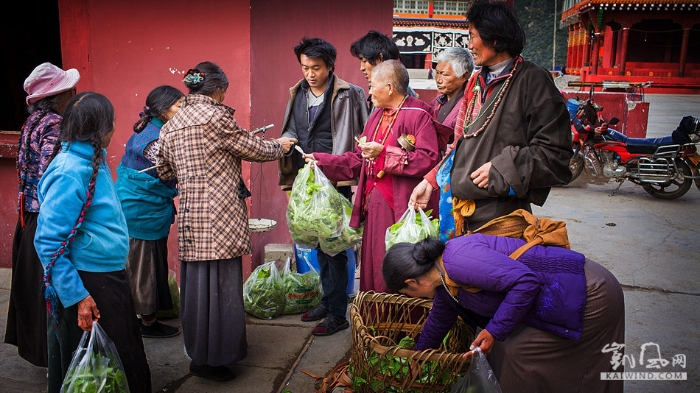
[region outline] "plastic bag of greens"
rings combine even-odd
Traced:
[[[363,232],[363,227],[357,228],[353,228],[349,226],[353,208],[350,201],[343,197],[343,208],[344,212],[343,217],[343,230],[339,236],[331,238],[323,238],[319,239],[319,244],[323,252],[331,256],[333,256],[357,244],[361,241]]]
[[[410,206],[401,217],[398,222],[386,229],[385,240],[387,250],[394,244],[403,242],[414,243],[429,237],[434,238],[438,238],[439,234],[439,222],[436,218],[431,220],[428,216],[431,214],[432,210],[425,212],[419,207],[417,211]]]
[[[84,331],[77,349],[74,353],[60,391],[64,393],[91,392],[100,393],[129,392],[128,382],[118,353],[113,343],[97,321],[93,321],[93,328],[89,331]]]
[[[288,205],[286,216],[291,236],[296,242],[311,246],[315,245],[309,243],[313,237],[319,238],[330,238],[339,236],[343,228],[343,202],[344,198],[335,188],[319,168],[315,165],[306,164],[299,172],[293,184]]]
[[[284,267],[282,277],[285,293],[285,300],[283,314],[292,314],[301,313],[312,309],[321,303],[322,292],[319,272],[311,265],[309,265],[310,270],[305,273],[299,273],[291,270],[291,260],[288,256]]]
[[[485,356],[478,346],[473,352],[468,372],[457,381],[451,388],[450,393],[502,393],[500,386]]]
[[[267,262],[256,267],[243,285],[243,291],[244,307],[245,311],[261,319],[270,319],[281,314],[284,308],[285,299],[283,282],[275,262]]]

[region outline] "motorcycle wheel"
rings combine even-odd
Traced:
[[[676,159],[676,164],[679,171],[683,173],[686,177],[680,176],[678,173],[674,178],[667,182],[661,183],[647,183],[642,185],[645,191],[656,198],[665,199],[675,199],[681,197],[689,191],[693,183],[691,168],[681,159]]]
[[[583,157],[580,153],[576,153],[570,160],[569,168],[572,174],[571,183],[575,180],[580,176],[584,169],[585,161]]]

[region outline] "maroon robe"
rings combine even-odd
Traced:
[[[387,172],[391,176],[394,204],[390,207],[376,187],[372,188],[370,201],[366,202],[368,195],[364,193],[367,181],[374,181],[373,176],[368,178],[365,168],[366,161],[361,156],[361,149],[356,145],[354,151],[339,155],[320,153],[314,153],[318,166],[331,181],[359,179],[350,225],[357,228],[364,223],[361,258],[360,291],[389,292],[382,277],[381,264],[386,250],[384,241],[386,229],[399,220],[407,208],[411,193],[422,177],[440,161],[440,150],[444,150],[446,142],[452,135],[452,130],[439,124],[432,116],[431,107],[422,101],[408,97],[401,108],[385,144],[384,153],[401,149],[396,139],[402,134],[414,135],[416,148],[411,152],[400,151],[406,154],[407,163],[399,169],[400,173]],[[382,110],[375,110],[369,118],[361,136],[370,142],[382,115]],[[432,209],[436,218],[438,195],[434,192],[427,209]],[[368,211],[364,214],[362,207],[367,202]],[[375,175],[382,168],[375,168]]]

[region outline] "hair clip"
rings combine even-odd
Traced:
[[[204,73],[190,69],[187,73],[183,79],[183,83],[184,82],[195,84],[202,82],[204,79]]]

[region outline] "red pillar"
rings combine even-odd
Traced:
[[[580,32],[581,44],[583,66],[587,67],[590,66],[590,51],[589,47],[590,43],[588,37],[587,31],[584,27]]]
[[[629,27],[623,27],[622,32],[622,43],[620,63],[620,70],[619,75],[625,75],[626,71],[626,59],[628,43],[629,31]]]
[[[620,29],[616,31],[616,42],[617,40],[616,46],[615,65],[613,65],[617,68],[620,68],[621,66],[622,53],[623,43],[623,31],[624,30]]]
[[[689,34],[690,28],[684,27],[682,40],[680,56],[679,65],[679,77],[685,77],[685,69],[687,54],[688,44],[689,38]]]
[[[592,63],[590,75],[597,75],[598,67],[598,63],[600,48],[601,34],[599,29],[595,27],[593,38],[591,58],[591,63]]]

